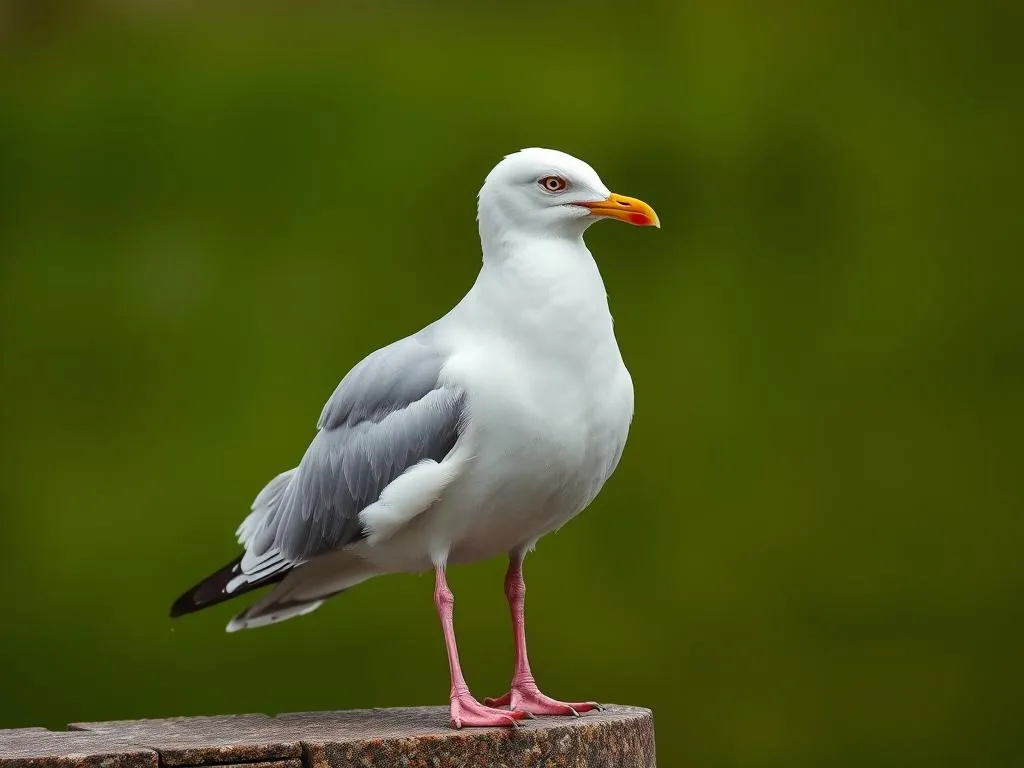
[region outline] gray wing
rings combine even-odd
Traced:
[[[253,511],[239,529],[239,540],[247,548],[240,567],[247,580],[263,578],[363,537],[359,512],[377,500],[388,483],[422,460],[442,461],[453,448],[462,428],[465,396],[461,388],[439,382],[439,374],[447,356],[415,336],[400,340],[369,355],[344,377],[323,409],[318,424],[318,431],[298,467],[271,480],[254,502]]]

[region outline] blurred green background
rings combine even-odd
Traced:
[[[1024,557],[1021,143],[1019,20],[1010,3],[713,2],[421,3],[253,4],[32,2],[0,3],[0,585],[0,727],[202,713],[315,710],[447,702],[448,673],[428,575],[377,578],[300,620],[229,636],[222,627],[247,599],[172,622],[166,612],[176,595],[235,554],[233,531],[264,482],[299,458],[334,384],[361,356],[441,315],[466,291],[479,267],[474,195],[500,156],[525,146],[557,146],[593,163],[611,189],[652,202],[664,223],[661,232],[602,222],[587,235],[607,282],[620,343],[636,384],[636,421],[619,470],[589,511],[543,542],[527,564],[531,653],[541,686],[553,695],[651,706],[662,766],[795,766],[1020,765],[1024,758]],[[512,645],[502,588],[502,557],[452,571],[464,668],[477,696],[503,692],[512,672]]]

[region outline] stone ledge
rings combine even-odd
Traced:
[[[115,737],[74,731],[56,732],[38,728],[0,730],[0,766],[16,766],[20,768],[69,768],[73,766],[85,768],[159,768],[159,756],[156,751]]]
[[[206,766],[230,764],[235,768],[483,768],[492,766],[526,768],[654,768],[655,756],[652,712],[645,708],[612,705],[599,712],[589,712],[580,717],[548,717],[524,722],[518,729],[450,729],[447,707],[420,707],[284,714],[274,717],[256,714],[70,724],[70,731],[58,732],[35,728],[0,730],[0,768],[158,768],[162,766]]]

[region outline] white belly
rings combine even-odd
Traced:
[[[624,447],[633,410],[633,384],[616,348],[594,356],[592,365],[580,366],[574,362],[551,365],[522,360],[507,349],[491,349],[466,364],[469,382],[469,426],[457,451],[466,465],[438,502],[369,556],[387,570],[422,570],[439,561],[470,562],[533,544],[541,536],[561,526],[590,503],[614,469]]]

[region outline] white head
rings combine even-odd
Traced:
[[[581,160],[560,151],[540,148],[528,148],[507,156],[492,169],[479,193],[478,212],[481,236],[484,241],[510,234],[547,238],[567,237],[579,238],[589,225],[602,218],[613,218],[640,226],[660,226],[657,215],[649,205],[639,200],[611,193],[593,168]]]

